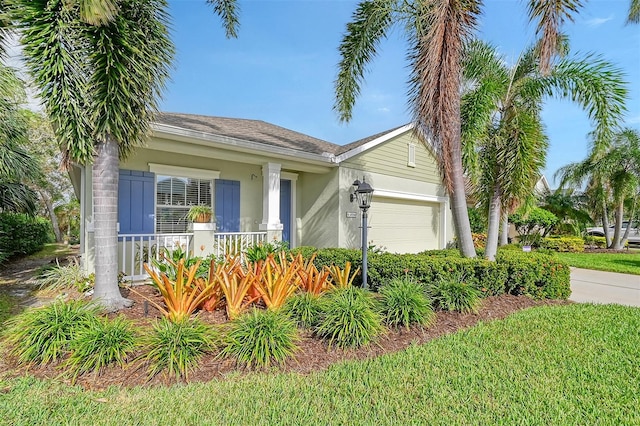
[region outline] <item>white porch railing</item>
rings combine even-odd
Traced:
[[[248,247],[258,244],[265,243],[267,240],[267,232],[233,232],[231,233],[217,233],[214,235],[213,248],[213,254],[217,257],[222,257],[228,254],[240,254],[245,252]]]
[[[165,248],[170,251],[172,251],[179,248],[186,252],[193,251],[192,243],[193,239],[193,233],[182,233],[180,234],[130,234],[118,236],[119,256],[118,254],[119,270],[125,273],[125,281],[137,281],[146,279],[147,275],[142,264],[149,263],[154,259],[158,260]]]

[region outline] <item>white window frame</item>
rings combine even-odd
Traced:
[[[407,166],[410,167],[416,167],[416,145],[412,143],[408,143],[407,160]]]

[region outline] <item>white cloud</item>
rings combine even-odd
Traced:
[[[382,108],[378,108],[377,111],[380,112],[384,113],[388,113],[392,110],[390,108],[386,107],[380,107]]]
[[[604,18],[594,18],[586,21],[586,24],[591,27],[598,27],[604,24],[609,21],[613,20],[613,15],[608,16],[610,17]]]
[[[640,122],[640,114],[625,120],[630,124],[639,124]]]

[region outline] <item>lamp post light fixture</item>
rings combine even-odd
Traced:
[[[362,276],[363,288],[368,289],[367,276],[367,253],[368,249],[367,242],[367,228],[368,210],[370,207],[374,189],[366,182],[364,176],[362,182],[358,180],[354,181],[353,185],[354,189],[350,196],[350,202],[357,201],[358,205],[362,212]]]

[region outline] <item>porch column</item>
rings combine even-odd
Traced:
[[[276,240],[280,241],[282,238],[282,232],[283,226],[280,220],[280,190],[281,164],[275,163],[267,163],[262,166],[263,184],[263,217],[262,222],[259,226],[260,231],[267,231],[267,240],[270,241]]]

